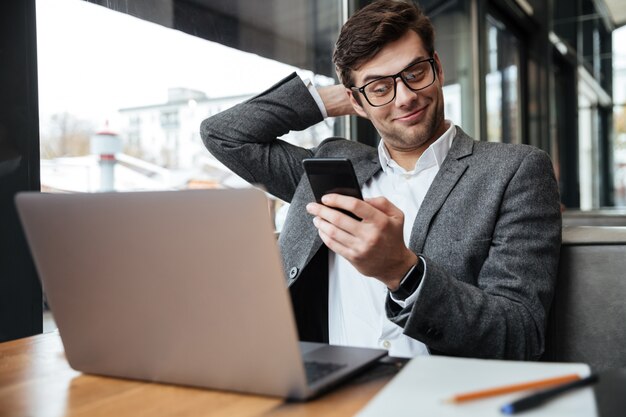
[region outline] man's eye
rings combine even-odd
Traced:
[[[380,96],[387,94],[391,91],[393,87],[391,83],[384,81],[386,82],[376,82],[372,84],[369,85],[367,89],[367,93],[375,95]]]
[[[425,73],[424,69],[420,68],[421,69],[415,69],[411,71],[404,74],[407,81],[418,80],[424,77]]]

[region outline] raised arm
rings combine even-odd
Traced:
[[[319,107],[300,78],[294,73],[267,90],[249,100],[204,120],[201,125],[201,136],[206,147],[216,158],[248,182],[255,184],[262,184],[269,192],[286,201],[290,201],[303,172],[300,160],[313,155],[313,150],[295,146],[277,138],[293,130],[303,130],[323,120]]]

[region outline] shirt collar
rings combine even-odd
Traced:
[[[427,148],[417,161],[415,167],[411,172],[415,172],[434,165],[440,167],[447,156],[452,144],[453,139],[456,135],[456,127],[449,119],[444,121],[449,127],[438,139]],[[384,173],[389,169],[406,171],[396,163],[390,156],[383,140],[380,140],[378,147],[379,160]]]

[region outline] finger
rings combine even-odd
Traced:
[[[377,210],[375,210],[365,201],[352,197],[339,194],[327,194],[322,197],[323,204],[331,207],[340,208],[348,211],[354,214],[363,220],[372,218],[377,215]]]
[[[349,247],[344,245],[337,241],[333,239],[322,231],[323,230],[318,229],[318,233],[323,242],[328,248],[328,249],[350,261],[352,257],[353,250]]]
[[[307,212],[312,215],[317,216],[323,205],[315,202],[314,202],[306,204],[306,208]]]
[[[352,247],[356,244],[356,239],[353,235],[330,223],[324,220],[319,217],[316,217],[312,220],[315,226],[318,230],[318,232],[323,233],[327,238],[327,240],[334,242],[344,247]]]
[[[310,203],[305,207],[309,213],[326,221],[348,232],[353,233],[355,232],[355,228],[360,222],[344,213],[323,204],[314,203]]]

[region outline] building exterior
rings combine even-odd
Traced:
[[[125,108],[118,110],[122,117],[121,129],[125,142],[125,149],[127,153],[138,156],[147,161],[169,169],[175,169],[192,170],[200,165],[200,159],[206,152],[199,135],[200,122],[210,115],[217,113],[253,96],[248,95],[214,98],[209,98],[204,92],[183,88],[171,88],[168,92],[167,102],[130,108]]]
[[[168,100],[164,103],[120,109],[121,119],[121,130],[125,145],[125,152],[168,170],[179,178],[178,188],[182,187],[187,181],[206,180],[227,186],[240,185],[240,182],[232,178],[231,172],[208,153],[201,140],[199,130],[201,122],[205,119],[252,97],[252,94],[212,98],[202,92],[185,88],[171,88],[168,92]],[[312,147],[333,134],[334,121],[330,120],[300,132],[290,132],[281,139],[301,146]]]

